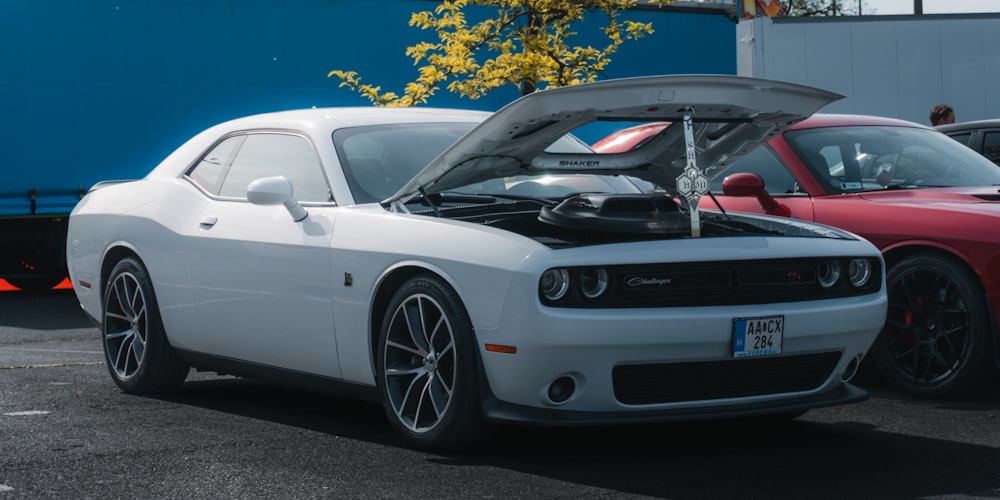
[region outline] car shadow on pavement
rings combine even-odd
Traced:
[[[188,380],[177,393],[159,399],[282,424],[323,433],[384,444],[391,444],[393,440],[388,423],[381,408],[376,405],[352,399],[347,399],[234,377],[192,372]]]
[[[428,453],[425,460],[435,466],[487,471],[496,468],[607,490],[608,497],[634,495],[680,499],[713,498],[930,498],[935,497],[1000,498],[1000,449],[991,447],[883,431],[875,424],[850,420],[830,422],[811,421],[808,416],[792,421],[749,419],[604,427],[499,427],[487,440],[466,450],[446,453]],[[382,410],[375,405],[237,379],[223,379],[188,383],[171,401],[316,431],[333,436],[401,448],[406,446],[392,434]]]
[[[21,291],[7,291],[0,294],[0,327],[8,327],[38,330],[57,330],[86,328],[95,326],[87,319],[72,289],[56,289],[37,292]]]

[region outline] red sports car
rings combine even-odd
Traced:
[[[709,192],[700,202],[700,208],[763,213],[804,219],[846,229],[866,237],[882,250],[887,264],[887,283],[890,301],[886,325],[869,354],[889,383],[910,394],[928,397],[951,397],[982,388],[993,376],[1000,361],[1000,341],[997,326],[1000,321],[1000,168],[979,154],[931,128],[909,122],[877,117],[821,114],[809,118],[772,137],[767,144],[730,163],[723,158],[705,170],[710,179]],[[604,153],[641,148],[644,142],[668,129],[669,122],[637,126],[619,131],[592,146]]]

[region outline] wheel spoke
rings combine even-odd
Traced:
[[[912,347],[910,348],[905,348],[899,351],[890,359],[894,363],[908,357],[912,356],[916,359],[915,353],[916,349]]]
[[[426,371],[422,366],[413,366],[415,367],[402,369],[398,368],[386,368],[386,375],[390,377],[405,377],[418,376]]]
[[[429,349],[426,343],[425,338],[423,318],[423,308],[420,299],[416,298],[402,306],[404,311],[409,339],[412,345],[423,353],[427,353]]]
[[[127,375],[128,362],[131,349],[131,345],[133,342],[134,336],[130,330],[121,343],[118,344],[114,365],[117,369],[120,375]]]
[[[947,339],[940,339],[939,343],[933,350],[931,359],[935,360],[944,370],[951,369],[957,366],[959,359],[958,353]]]
[[[134,339],[132,343],[131,350],[134,354],[135,360],[141,360],[145,351],[145,340],[142,336],[137,334],[133,337]]]
[[[111,319],[128,323],[130,323],[132,319],[122,314],[120,314],[115,312],[107,311],[105,314],[106,319]]]
[[[894,329],[890,328],[886,328],[884,334],[887,345],[894,346],[901,343],[907,335],[913,335],[912,329],[907,326],[904,322],[898,321],[890,321],[889,326],[897,327]]]
[[[426,356],[427,352],[414,346],[406,345],[388,339],[385,346],[401,350],[413,355],[422,357]]]
[[[913,362],[912,371],[914,378],[918,381],[922,381],[926,382],[928,379],[928,375],[930,368],[930,364],[928,360],[923,359],[923,350],[918,348],[912,351],[913,355]]]
[[[434,327],[433,327],[431,336],[428,340],[434,351],[439,354],[446,352],[452,348],[453,344],[452,332],[443,314]]]
[[[418,430],[419,426],[418,420],[420,412],[421,397],[423,389],[426,384],[424,381],[428,375],[422,368],[414,371],[417,374],[410,380],[405,389],[401,391],[402,398],[395,410],[397,415],[404,424],[409,428],[414,431]]]
[[[129,297],[128,284],[125,279],[125,276],[121,276],[116,282],[114,287],[115,291],[115,298],[121,311],[128,321],[131,321],[135,316],[128,298]]]
[[[452,387],[450,383],[442,377],[434,377],[431,389],[433,397],[442,403],[442,409],[446,405],[452,394]]]
[[[413,430],[418,430],[425,426],[420,423],[423,421],[424,409],[424,404],[427,399],[426,396],[430,380],[427,378],[418,388],[414,388],[415,392],[417,392],[416,397],[416,405],[413,416]],[[430,424],[436,423],[436,418],[431,420]]]
[[[920,293],[921,286],[914,273],[910,273],[903,277],[901,281],[903,281],[902,287],[904,298],[906,299],[905,306],[907,309],[916,310],[922,309],[922,293]]]
[[[109,333],[105,334],[105,340],[117,340],[128,336],[132,334],[131,330],[127,330],[119,332],[113,333]]]

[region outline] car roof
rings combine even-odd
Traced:
[[[982,120],[969,121],[938,126],[933,128],[944,133],[954,132],[959,131],[974,130],[986,128],[996,128],[1000,127],[1000,119],[986,119]]]
[[[856,114],[835,114],[817,113],[793,125],[785,130],[789,130],[845,126],[887,126],[908,127],[930,129],[931,127],[904,120],[892,118],[876,116]]]
[[[182,168],[186,169],[191,159],[201,154],[221,137],[234,133],[250,130],[279,129],[311,131],[326,134],[339,128],[387,124],[440,122],[444,121],[478,123],[492,114],[482,111],[426,107],[392,108],[367,106],[300,109],[263,113],[236,118],[215,125],[196,134],[175,150],[146,176],[149,177],[175,177]]]
[[[445,120],[478,122],[489,116],[490,112],[469,110],[426,107],[395,108],[368,106],[358,106],[354,107],[337,107],[302,109],[264,113],[239,118],[222,123],[220,127],[249,129],[267,127],[321,123],[327,122],[333,124],[335,128],[374,125],[394,123],[417,123],[427,121],[439,122]]]

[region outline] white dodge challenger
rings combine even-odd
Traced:
[[[771,415],[788,419],[813,408],[864,400],[868,393],[848,382],[884,323],[887,305],[882,259],[875,247],[851,233],[791,219],[697,210],[712,173],[839,96],[809,87],[742,77],[684,75],[613,80],[536,92],[492,113],[440,109],[332,108],[269,113],[225,122],[194,136],[142,179],[100,183],[92,188],[70,215],[67,252],[71,279],[82,307],[99,327],[110,376],[125,393],[160,394],[179,389],[192,367],[380,402],[392,427],[413,447],[440,448],[469,445],[496,424],[571,425]],[[571,134],[580,127],[606,122],[670,121],[672,125],[642,146],[624,153],[595,154]]]

